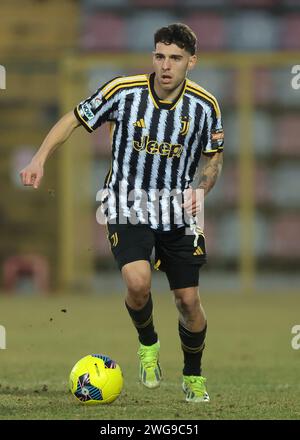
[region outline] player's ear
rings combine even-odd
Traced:
[[[189,59],[188,68],[188,70],[192,70],[195,66],[197,61],[197,56],[195,55],[191,55]]]

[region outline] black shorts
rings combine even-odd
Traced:
[[[114,224],[107,224],[108,236],[112,252],[118,264],[120,271],[125,264],[139,260],[147,260],[151,264],[151,255],[154,247],[155,251],[155,261],[154,268],[165,272],[167,276],[171,290],[189,287],[198,286],[199,282],[199,274],[200,268],[206,261],[205,239],[203,235],[199,235],[196,243],[194,234],[186,234],[186,228],[182,227],[170,232],[158,232],[152,229],[148,225]]]

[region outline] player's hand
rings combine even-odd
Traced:
[[[201,211],[203,203],[204,197],[204,190],[201,188],[191,189],[193,188],[189,188],[185,190],[183,194],[184,198],[184,202],[182,206],[186,211],[188,215],[192,215],[195,216]]]
[[[24,186],[33,186],[36,190],[39,186],[44,173],[43,169],[43,165],[39,162],[33,161],[23,169],[21,170],[20,174],[21,180]]]

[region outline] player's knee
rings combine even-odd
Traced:
[[[179,311],[184,315],[190,315],[197,312],[200,308],[200,301],[198,296],[194,295],[193,296],[189,295],[181,295],[183,296],[176,297],[175,300],[176,305]]]
[[[133,275],[126,279],[127,283],[128,293],[132,299],[136,302],[142,302],[140,303],[146,302],[149,296],[151,285],[150,287],[150,282],[144,277],[140,275]]]

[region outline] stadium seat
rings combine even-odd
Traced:
[[[253,126],[253,141],[255,150],[255,154],[261,156],[265,156],[272,153],[273,147],[276,141],[275,136],[275,130],[274,123],[272,117],[268,112],[262,111],[256,111],[254,115]]]
[[[235,92],[234,81],[232,77],[232,73],[228,70],[220,68],[208,67],[202,66],[200,62],[193,70],[189,72],[188,77],[193,81],[197,83],[215,96],[219,103],[222,111],[224,105],[233,103],[234,97]],[[205,53],[202,57],[205,58]],[[200,53],[200,57],[202,56]]]
[[[191,27],[197,36],[198,42],[198,50],[222,50],[226,45],[226,33],[225,26],[226,22],[222,16],[214,13],[215,14],[202,13],[204,14],[196,13],[186,17],[184,21],[187,25]]]
[[[224,258],[234,258],[238,257],[240,250],[240,227],[238,213],[237,211],[231,214],[226,214],[222,216],[222,220],[218,222],[218,227],[217,227],[215,240],[217,241],[217,248],[216,253],[220,256]]]
[[[286,207],[287,208],[299,208],[299,167],[298,162],[292,161],[290,162],[285,162],[281,163],[278,167],[274,169],[272,179],[273,203],[282,209]]]
[[[169,7],[176,6],[176,1],[178,0],[132,0],[131,2],[134,7],[150,6],[153,7],[157,6],[158,7]]]
[[[239,154],[240,143],[239,139],[239,135],[237,135],[239,129],[238,120],[238,114],[232,108],[232,110],[223,114],[223,122],[225,133],[225,144],[224,151],[226,147],[226,154],[236,155]]]
[[[222,173],[225,182],[221,185],[222,189],[216,186],[216,192],[222,192],[222,197],[226,204],[225,206],[232,206],[238,202],[239,194],[239,172],[237,164],[235,166],[233,165],[225,167]],[[218,181],[217,185],[220,183]],[[221,175],[220,178],[221,180]]]
[[[268,69],[263,67],[254,69],[254,78],[253,76],[254,84],[254,92],[255,104],[260,105],[270,104],[274,98],[274,90],[272,87],[272,72]]]
[[[255,100],[256,104],[273,106],[277,104],[284,104],[284,105],[292,108],[299,107],[299,96],[291,86],[292,75],[291,74],[291,66],[287,64],[285,67],[281,68],[266,69],[260,68],[254,70],[254,78]]]
[[[265,257],[268,253],[268,244],[272,238],[270,234],[269,228],[269,224],[267,218],[257,212],[255,216],[254,225],[254,252],[256,257]]]
[[[263,206],[267,205],[272,203],[273,194],[272,187],[272,178],[270,174],[270,169],[266,167],[260,166],[256,166],[255,171],[255,202]]]
[[[276,144],[277,150],[280,154],[285,155],[295,156],[299,157],[300,153],[299,142],[299,128],[300,114],[285,115],[281,116],[278,120],[276,126]]]
[[[286,214],[279,217],[275,220],[271,228],[271,233],[270,235],[272,238],[269,244],[268,254],[273,257],[278,257],[291,258],[300,257],[300,237],[299,233],[300,227],[300,215],[290,215]]]
[[[85,16],[83,24],[83,30],[81,40],[81,46],[84,50],[91,51],[101,50],[105,51],[118,50],[124,50],[127,46],[127,39],[125,29],[125,22],[119,15],[106,12]],[[108,34],[110,38],[107,38]]]
[[[130,0],[109,0],[109,2],[106,0],[83,0],[82,3],[83,3],[83,7],[87,10],[98,10],[109,7],[110,8],[126,6],[130,3]]]
[[[300,49],[300,14],[289,14],[284,16],[281,20],[281,32],[280,45],[282,49],[287,49],[293,50]]]
[[[204,229],[205,239],[206,251],[209,256],[215,256],[218,252],[218,242],[216,234],[216,225],[214,221],[208,217],[210,216],[206,216],[205,218]]]
[[[43,256],[31,254],[27,254],[25,255],[16,255],[8,257],[4,262],[3,267],[3,277],[5,293],[11,293],[14,291],[18,290],[20,282],[23,277],[31,277],[35,289],[40,293],[46,293],[49,288],[49,265],[47,259]]]
[[[295,91],[291,85],[292,76],[291,71],[291,66],[292,65],[288,64],[282,68],[274,69],[272,72],[272,85],[274,92],[274,99],[276,104],[283,105],[291,109],[295,108],[299,109],[299,91]],[[295,59],[295,64],[299,64],[299,59]]]
[[[203,7],[213,7],[217,8],[221,6],[226,6],[226,2],[227,4],[228,0],[201,0],[201,2],[198,1],[200,0],[185,0],[184,5],[184,6],[188,7],[192,6]]]
[[[246,7],[263,7],[265,8],[275,6],[278,2],[278,0],[232,0],[232,4],[235,6],[241,7],[245,6]]]
[[[139,11],[131,15],[127,20],[127,30],[129,39],[129,43],[132,50],[143,51],[147,51],[151,52],[153,50],[154,46],[153,36],[155,31],[159,28],[178,21],[177,16],[173,15],[172,11],[168,13],[166,10],[156,11],[143,11],[139,10]]]
[[[113,257],[110,249],[110,245],[108,240],[107,237],[107,230],[105,225],[100,225],[96,223],[95,222],[94,235],[94,244],[95,250],[94,248],[95,256],[98,257],[103,257],[107,258],[109,257],[113,261]]]
[[[258,12],[249,11],[245,11],[237,14],[232,18],[231,18],[228,26],[230,47],[237,50],[270,50],[275,49],[278,45],[278,28],[276,19],[270,14],[257,11]]]

